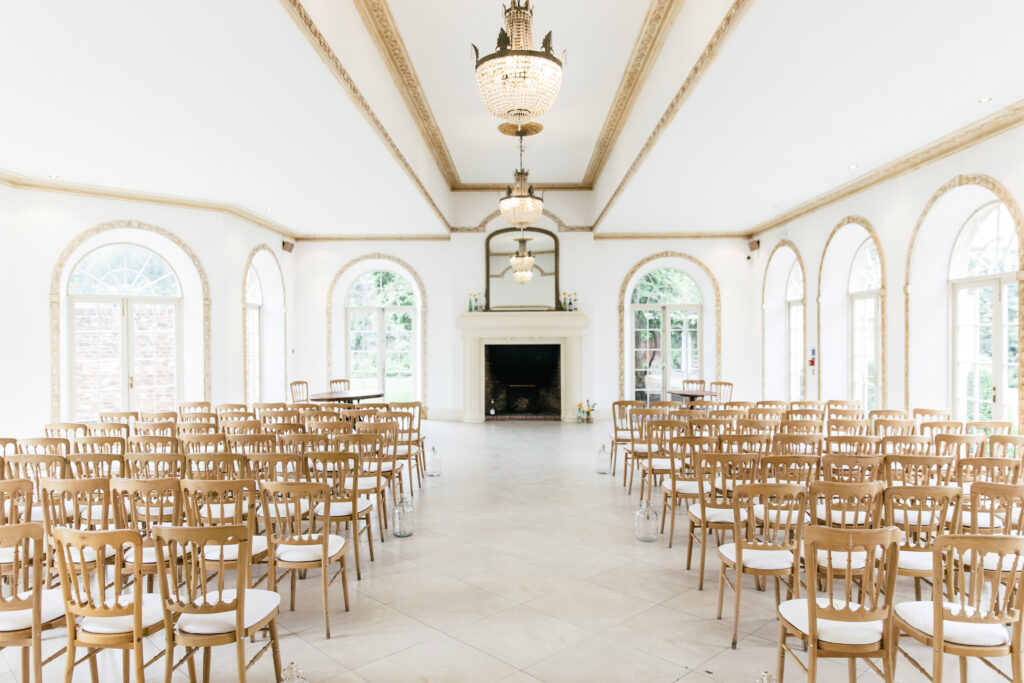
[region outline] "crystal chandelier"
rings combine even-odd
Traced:
[[[510,258],[510,263],[512,270],[512,277],[517,284],[527,284],[532,278],[535,259],[532,252],[528,250],[526,243],[532,239],[524,237],[521,229],[520,237],[516,240],[519,246],[517,250]]]
[[[514,184],[506,189],[506,195],[499,200],[499,209],[502,217],[508,225],[522,229],[537,223],[543,212],[543,199],[534,195],[533,187],[529,185],[529,171],[525,170],[523,164],[523,136],[519,135],[520,168],[514,172]]]
[[[532,10],[529,0],[511,0],[511,4],[504,9],[505,27],[499,31],[495,52],[481,58],[477,47],[473,44],[478,87],[485,107],[495,116],[517,127],[521,127],[546,113],[557,99],[562,79],[564,52],[561,61],[554,56],[551,31],[543,38],[541,50],[534,50],[532,34]]]

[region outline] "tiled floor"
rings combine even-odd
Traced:
[[[417,528],[414,536],[375,545],[376,562],[364,561],[362,582],[350,576],[351,612],[345,614],[339,585],[332,587],[330,611],[333,637],[325,641],[318,573],[299,583],[296,612],[283,609],[279,618],[283,661],[298,661],[309,682],[466,681],[476,683],[491,681],[713,681],[751,683],[764,668],[774,670],[776,633],[772,592],[744,591],[738,650],[729,650],[731,621],[714,619],[718,562],[711,547],[704,591],[697,591],[696,571],[685,571],[685,524],[671,550],[665,538],[649,545],[633,539],[633,516],[638,496],[627,497],[619,478],[594,474],[594,453],[609,431],[608,424],[581,425],[546,422],[510,422],[481,425],[427,423],[427,440],[444,455],[443,475],[429,480],[416,497]],[[215,649],[213,680],[235,680],[235,662],[232,647]],[[819,667],[824,680],[847,680],[847,665],[825,660]],[[249,681],[272,681],[272,665],[268,654],[250,670]],[[19,654],[8,649],[2,658],[11,673],[0,673],[0,683],[17,680]],[[120,657],[104,655],[101,680],[119,680]],[[903,659],[896,670],[899,681],[924,681]],[[971,666],[971,683],[997,680],[985,668]],[[46,668],[46,680],[61,680],[61,659]],[[786,681],[801,681],[805,677],[789,662]],[[161,661],[150,670],[150,681],[162,679]],[[946,680],[958,679],[954,661],[950,660]],[[860,665],[859,679],[880,680]],[[75,680],[88,680],[87,667],[81,666]],[[157,652],[158,639],[146,651]]]

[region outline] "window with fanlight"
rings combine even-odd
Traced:
[[[383,392],[385,401],[394,402],[416,400],[417,391],[416,324],[418,309],[415,291],[408,281],[399,273],[383,269],[368,272],[357,278],[349,287],[345,300],[347,377],[352,391],[365,390]]]
[[[255,267],[250,265],[246,274],[245,287],[245,306],[246,364],[247,380],[246,389],[247,393],[246,400],[249,404],[263,401],[263,378],[262,374],[263,356],[263,294],[260,279]]]
[[[881,269],[879,256],[874,240],[869,237],[863,241],[856,251],[852,262],[848,285],[850,346],[849,359],[849,375],[850,399],[859,401],[866,411],[881,408],[881,362],[880,305]]]
[[[644,275],[634,287],[630,303],[632,379],[632,391],[634,399],[647,401],[667,399],[666,389],[681,388],[685,379],[699,379],[703,378],[702,335],[703,323],[702,319],[703,301],[700,288],[691,276],[675,268],[660,268]]]
[[[804,280],[799,261],[794,261],[787,277],[786,287],[787,345],[787,397],[791,401],[804,399]]]
[[[71,416],[78,421],[96,420],[100,411],[121,410],[157,411],[173,409],[180,395],[181,375],[181,288],[178,278],[166,260],[146,247],[128,243],[114,243],[97,248],[84,255],[73,268],[67,285],[71,364]]]
[[[1006,420],[1016,423],[1018,399],[1018,296],[1017,273],[1019,267],[1018,240],[1013,220],[1003,202],[993,201],[980,206],[967,218],[957,237],[950,260],[949,277],[953,301],[953,348],[954,408],[957,420]]]

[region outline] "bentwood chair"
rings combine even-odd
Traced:
[[[247,455],[255,453],[267,453],[274,452],[277,447],[277,438],[272,434],[247,434],[245,435],[235,435],[227,438],[227,447],[229,452],[243,455]]]
[[[153,545],[153,530],[162,526],[180,526],[183,521],[180,480],[176,478],[148,479],[130,479],[116,478],[110,480],[115,519],[119,528],[128,529],[139,533],[139,547],[126,551],[123,559],[125,575],[149,576],[151,591],[153,578],[157,572],[156,554]]]
[[[307,473],[310,481],[327,485],[331,491],[331,500],[325,511],[324,506],[320,506],[314,513],[327,516],[330,529],[335,530],[344,523],[350,530],[349,538],[353,546],[357,575],[357,580],[361,580],[359,536],[365,535],[369,545],[370,561],[374,560],[372,524],[373,499],[358,496],[360,477],[375,478],[362,472],[360,448],[351,448],[343,452],[311,453],[307,455]],[[348,482],[355,482],[349,487]]]
[[[722,381],[712,381],[709,386],[709,390],[716,393],[717,402],[724,404],[732,401],[733,383]]]
[[[778,608],[779,621],[777,665],[777,679],[784,682],[784,668],[787,654],[807,676],[808,683],[818,681],[818,659],[823,658],[844,658],[848,660],[849,681],[856,681],[856,659],[862,659],[887,682],[893,682],[896,641],[893,628],[893,601],[899,546],[899,531],[891,527],[876,529],[839,529],[814,526],[806,528],[803,535],[804,559],[809,575],[821,577],[822,587],[814,580],[807,580],[808,597],[784,601]],[[808,664],[804,664],[787,642],[789,637],[796,637],[807,646]],[[882,659],[881,669],[871,660]]]
[[[125,469],[128,477],[134,479],[181,478],[185,476],[185,457],[174,453],[129,453],[125,458]]]
[[[648,445],[646,459],[639,460],[639,466],[641,471],[640,492],[640,498],[644,499],[646,490],[648,500],[654,495],[655,486],[668,476],[673,463],[667,453],[669,442],[677,438],[686,436],[686,422],[661,419],[647,422],[646,433]]]
[[[915,600],[921,600],[921,583],[932,578],[933,547],[936,539],[946,533],[959,533],[960,516],[963,494],[956,486],[897,486],[886,489],[884,493],[885,525],[899,528],[901,537],[897,574],[914,578]]]
[[[65,681],[71,681],[75,666],[88,660],[95,681],[97,669],[96,657],[102,649],[117,649],[122,651],[123,677],[127,681],[131,663],[134,659],[134,680],[140,683],[145,682],[145,669],[165,654],[163,650],[146,662],[143,651],[143,639],[160,631],[164,627],[161,599],[157,593],[144,593],[140,564],[126,564],[125,557],[130,554],[137,556],[143,552],[142,537],[134,530],[77,531],[57,526],[52,533],[66,612],[67,644]],[[132,581],[124,593],[111,593],[105,585],[104,576],[131,576]],[[78,660],[76,651],[79,647],[86,648],[87,654]]]
[[[127,439],[127,453],[162,453],[167,454],[178,453],[180,449],[179,443],[177,437],[145,436],[132,436]]]
[[[1024,435],[1008,435],[994,434],[989,437],[988,442],[987,455],[999,458],[1015,458],[1019,460],[1024,460]]]
[[[324,484],[303,482],[261,482],[263,504],[261,510],[268,536],[269,589],[273,591],[277,590],[277,583],[287,574],[291,575],[291,609],[294,611],[297,575],[301,570],[320,569],[325,625],[325,637],[330,639],[330,614],[328,598],[328,587],[340,576],[344,595],[345,611],[349,611],[347,572],[345,556],[349,546],[343,537],[329,533],[327,509],[331,501],[330,487]],[[330,564],[339,562],[339,570],[331,577],[329,572]],[[301,511],[304,503],[310,513],[305,515]],[[280,577],[277,573],[278,567],[285,570]],[[319,506],[323,513],[314,512]]]
[[[695,472],[694,457],[696,453],[713,453],[717,446],[717,439],[713,437],[700,437],[683,436],[669,440],[664,456],[670,459],[670,468],[668,477],[664,478],[662,484],[662,496],[663,500],[661,530],[664,534],[665,521],[669,518],[669,548],[673,545],[676,511],[681,504],[686,509],[697,500],[701,488]]]
[[[191,680],[196,680],[194,657],[199,650],[203,651],[204,682],[211,679],[211,648],[221,645],[233,645],[236,653],[236,680],[245,683],[247,670],[268,650],[272,652],[275,680],[281,682],[281,664],[276,621],[281,596],[273,591],[250,588],[248,572],[250,529],[245,525],[223,525],[214,527],[162,527],[154,530],[163,618],[162,623],[166,638],[165,661],[165,680],[170,681],[174,670],[183,663],[187,663]],[[247,662],[245,640],[262,631],[268,631],[269,641]],[[174,662],[174,651],[177,644],[185,648],[185,654],[179,662]],[[180,586],[172,577],[183,577]],[[217,582],[209,585],[211,573]]]
[[[260,494],[255,480],[247,479],[221,480],[213,479],[186,479],[181,482],[182,497],[185,521],[193,528],[233,525],[245,525],[249,531],[247,570],[249,574],[249,585],[254,587],[267,579],[266,573],[257,581],[251,580],[252,565],[261,562],[265,563],[268,552],[267,536],[257,535],[255,530],[257,505]],[[240,571],[237,564],[242,550],[238,545],[227,545],[222,549],[225,554],[212,556],[211,560],[225,563],[225,569]]]
[[[733,542],[720,545],[717,554],[721,564],[719,576],[717,618],[721,620],[725,586],[729,585],[734,593],[733,627],[731,648],[736,649],[744,574],[754,576],[758,582],[768,577],[774,578],[776,608],[780,605],[780,582],[787,586],[787,600],[799,596],[799,551],[808,501],[807,488],[798,484],[747,484],[737,486],[732,495],[733,509]],[[755,523],[755,507],[760,512],[761,520]],[[734,575],[732,582],[727,575],[730,569]]]
[[[5,589],[0,595],[0,648],[21,647],[21,661],[22,683],[29,683],[31,674],[36,683],[42,683],[42,667],[65,653],[64,647],[43,661],[41,649],[42,632],[64,627],[66,619],[62,590],[43,588],[43,560],[44,534],[42,526],[36,522],[0,526],[0,555],[3,559]]]
[[[350,381],[347,379],[331,379],[329,383],[330,391],[335,392],[348,391],[350,387]]]
[[[227,480],[234,480],[246,478],[247,474],[247,465],[245,456],[232,453],[192,453],[184,456],[185,462],[185,476],[190,479]]]
[[[978,657],[991,668],[995,668],[988,658],[1010,656],[1011,676],[1002,676],[1017,683],[1024,680],[1022,648],[1022,613],[1024,609],[1024,537],[997,535],[982,536],[949,534],[936,539],[933,551],[931,600],[898,603],[895,607],[897,638],[906,635],[932,649],[932,670],[930,674],[903,648],[898,649],[919,671],[932,681],[949,680],[943,676],[944,655],[949,654],[959,657],[960,681],[967,681],[967,657]]]
[[[309,395],[308,382],[304,381],[294,381],[289,384],[289,390],[292,403],[303,403],[308,401]]]

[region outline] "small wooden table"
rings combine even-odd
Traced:
[[[674,399],[681,399],[684,403],[688,404],[696,400],[710,397],[714,398],[718,395],[716,391],[702,390],[670,389],[664,392],[669,395]]]
[[[378,391],[334,391],[310,395],[309,399],[314,402],[356,402],[368,399],[382,398],[384,394]]]

